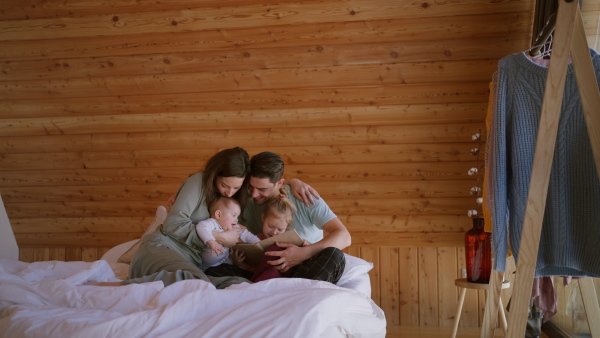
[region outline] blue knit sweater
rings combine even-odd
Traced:
[[[571,276],[591,276],[600,277],[600,186],[573,68],[570,63],[567,73],[556,144],[551,171],[537,263],[535,277],[556,275]],[[493,244],[496,259],[493,269],[504,272],[509,243],[517,260],[526,207],[537,135],[548,69],[533,62],[523,53],[508,56],[500,60],[498,70],[494,77],[493,115],[488,142],[492,180],[490,193],[492,194]],[[590,50],[597,80],[600,84],[600,56],[595,50]],[[600,107],[593,107],[595,113],[600,115]]]

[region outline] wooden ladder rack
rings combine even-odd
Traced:
[[[578,1],[561,0],[559,4],[551,61],[548,72],[536,145],[526,210],[519,250],[519,256],[511,302],[511,311],[509,312],[507,337],[523,338],[525,334],[528,310],[539,247],[544,212],[564,90],[568,63],[571,56],[576,79],[579,90],[588,132],[599,177],[600,179],[600,96],[585,34]],[[492,271],[481,332],[481,337],[493,337],[495,328],[497,324],[498,306],[504,272]],[[580,278],[579,283],[591,332],[593,338],[600,338],[600,309],[592,278]]]

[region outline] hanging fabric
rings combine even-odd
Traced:
[[[555,151],[553,157],[550,179],[535,273],[535,277],[556,275],[569,276],[589,276],[600,277],[600,260],[597,253],[600,246],[600,182],[596,169],[573,67],[569,64],[567,72]],[[509,243],[517,261],[519,247],[526,208],[534,154],[548,69],[533,62],[524,52],[505,57],[500,61],[498,70],[494,77],[494,98],[489,145],[490,154],[489,158],[491,177],[489,190],[493,223],[493,249],[495,253],[495,271],[505,271]],[[600,84],[600,55],[590,48],[590,53],[597,81]]]

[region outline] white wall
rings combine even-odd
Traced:
[[[19,251],[13,231],[9,221],[7,213],[0,195],[0,257],[13,259],[18,261],[19,257]]]

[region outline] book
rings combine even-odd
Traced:
[[[303,240],[293,228],[275,236],[268,238],[256,243],[239,243],[232,247],[232,249],[241,250],[245,255],[245,260],[244,262],[254,267],[258,266],[263,256],[266,249],[277,242],[281,242],[290,243],[298,246],[302,246]]]

